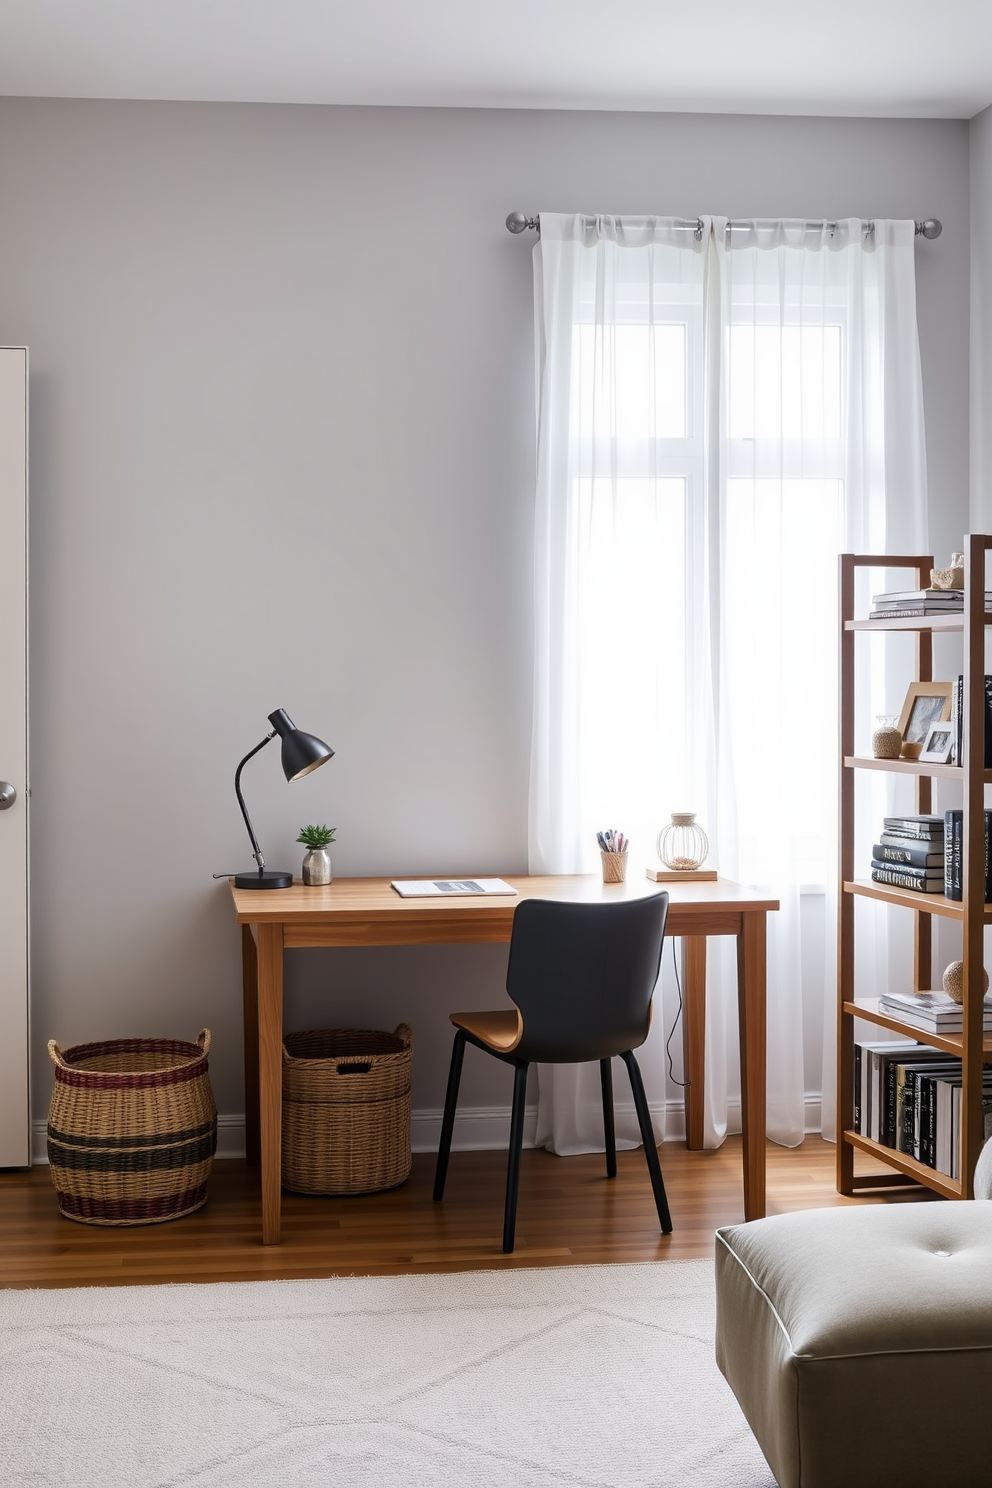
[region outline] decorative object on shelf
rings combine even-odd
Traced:
[[[959,960],[949,964],[942,974],[943,991],[956,1003],[960,1004],[963,1000],[963,987],[964,963]],[[989,974],[983,967],[983,996],[989,991]]]
[[[602,832],[597,832],[597,839],[601,852],[603,883],[625,882],[629,841],[622,832],[612,828]]]
[[[302,867],[302,876],[304,884],[310,886],[318,886],[329,885],[332,881],[332,869],[330,856],[326,849],[335,838],[336,829],[321,825],[307,825],[301,828],[297,841],[305,845],[308,850],[304,856]]]
[[[883,759],[894,759],[899,757],[902,745],[902,735],[897,725],[897,715],[877,715],[876,726],[871,738],[872,757]]]
[[[115,1039],[60,1049],[55,1039],[48,1042],[48,1052],[56,1071],[48,1125],[48,1156],[61,1214],[76,1222],[105,1226],[145,1225],[178,1218],[203,1206],[216,1143],[217,1119],[207,1066],[212,1034],[204,1028],[194,1042],[160,1038]]]
[[[902,736],[901,758],[917,760],[924,744],[930,725],[935,722],[946,722],[950,720],[953,689],[953,683],[929,680],[910,683],[897,725]]]
[[[288,1190],[313,1194],[353,1194],[379,1191],[403,1184],[411,1172],[411,1083],[412,1029],[402,1022],[393,1033],[377,1030],[337,1029],[304,1031],[285,1035],[283,1046],[282,1129],[282,1182]]]
[[[942,590],[964,590],[964,553],[956,553],[951,556],[949,567],[943,570],[931,569],[931,583],[934,588]]]
[[[694,812],[673,812],[670,824],[663,828],[657,840],[657,854],[666,868],[678,873],[694,873],[703,865],[709,850],[709,842],[706,834],[696,822]]]
[[[240,785],[241,774],[245,764],[277,734],[281,737],[281,765],[287,781],[293,782],[310,773],[334,755],[333,749],[317,737],[298,729],[283,709],[277,709],[267,717],[273,728],[241,761],[236,770],[235,789],[258,867],[256,872],[235,875],[235,886],[244,889],[278,889],[291,887],[292,873],[267,870],[245,804]]]
[[[950,720],[946,722],[935,722],[930,725],[919,756],[920,762],[929,763],[946,764],[950,759],[954,742],[953,724]]]

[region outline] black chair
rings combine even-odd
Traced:
[[[502,1251],[513,1251],[528,1066],[533,1062],[560,1063],[600,1061],[608,1178],[617,1176],[611,1058],[619,1054],[627,1068],[662,1232],[671,1233],[672,1222],[642,1081],[633,1050],[644,1042],[650,1027],[652,996],[658,978],[668,907],[668,894],[663,892],[637,900],[593,904],[524,899],[514,913],[506,986],[516,1010],[456,1013],[449,1016],[456,1027],[436,1169],[433,1199],[443,1198],[464,1052],[466,1042],[513,1066],[515,1073],[510,1133]]]

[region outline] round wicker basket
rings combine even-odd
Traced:
[[[47,1046],[56,1072],[47,1132],[50,1169],[62,1215],[77,1222],[108,1226],[144,1225],[182,1217],[203,1205],[216,1144],[216,1110],[208,1076],[209,1030],[202,1030],[195,1043],[180,1040],[139,1038],[95,1042],[61,1050],[54,1039]]]
[[[282,1181],[286,1189],[307,1194],[362,1194],[398,1186],[408,1178],[412,1165],[410,1139],[410,1082],[412,1055],[412,1029],[404,1022],[392,1033],[376,1030],[309,1030],[286,1035],[283,1046]]]

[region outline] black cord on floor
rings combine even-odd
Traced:
[[[670,941],[678,995],[678,1011],[666,1042],[666,1053],[668,1060],[670,1077],[673,1083],[683,1088],[688,1088],[691,1082],[678,1080],[674,1075],[674,1070],[670,1047],[671,1041],[683,1013],[683,1004],[676,951],[675,950],[675,941],[673,937]]]

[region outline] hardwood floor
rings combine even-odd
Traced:
[[[393,1274],[704,1257],[712,1254],[715,1228],[743,1221],[740,1137],[713,1152],[689,1152],[682,1142],[665,1143],[660,1150],[675,1230],[670,1237],[660,1235],[642,1151],[620,1152],[616,1181],[606,1180],[602,1155],[561,1159],[538,1149],[523,1153],[515,1253],[504,1257],[500,1248],[506,1153],[454,1153],[443,1203],[432,1203],[433,1155],[415,1154],[411,1180],[388,1193],[349,1198],[313,1198],[284,1194],[282,1246],[261,1246],[257,1172],[234,1160],[215,1163],[207,1205],[191,1217],[165,1224],[131,1228],[103,1228],[78,1224],[61,1218],[47,1167],[0,1174],[0,1287],[40,1287],[293,1278],[361,1274]],[[843,1200],[834,1188],[834,1146],[812,1136],[792,1151],[768,1143],[768,1213],[874,1200]]]

